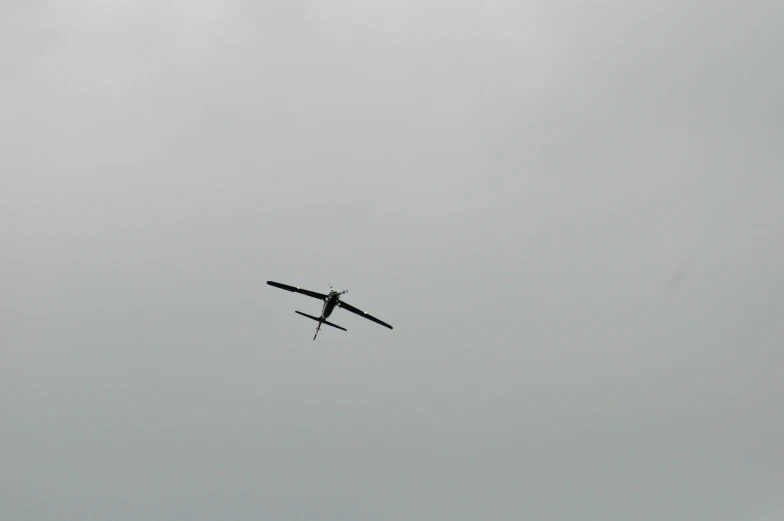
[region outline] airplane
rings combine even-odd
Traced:
[[[330,293],[324,294],[272,281],[267,281],[268,285],[289,291],[304,294],[304,295],[324,301],[320,317],[309,315],[299,311],[295,311],[296,313],[319,322],[313,338],[315,340],[322,324],[326,324],[341,330],[346,331],[346,329],[326,320],[337,306],[393,330],[392,326],[345,302],[340,300],[340,296],[348,292],[348,289],[340,292],[334,290],[330,283]]]

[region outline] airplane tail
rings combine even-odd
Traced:
[[[326,324],[335,328],[345,331],[348,331],[342,327],[327,321],[322,318],[317,317],[310,315],[304,313],[299,311],[294,311],[301,315],[311,319],[319,323],[316,330],[313,340],[315,340],[318,333],[322,324]]]

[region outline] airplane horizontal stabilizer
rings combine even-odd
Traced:
[[[299,311],[294,312],[313,320],[333,327],[344,331],[347,331],[347,329],[319,318],[311,315],[309,315]]]

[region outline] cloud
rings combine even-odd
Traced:
[[[3,502],[13,519],[112,517],[391,519],[472,518],[766,520],[781,512],[782,461],[780,315],[782,298],[781,124],[775,107],[782,90],[780,9],[776,3],[511,3],[233,2],[20,3],[3,8],[2,89],[0,235],[3,241],[0,407],[5,423]],[[318,313],[319,303],[265,286],[270,279],[322,291],[329,283],[352,290],[345,300],[396,326],[392,332],[346,313],[331,318],[349,331],[326,330],[312,343],[312,325],[293,312]]]

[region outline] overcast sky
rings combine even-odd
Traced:
[[[784,518],[784,79],[784,3],[777,1],[377,1],[15,1],[0,6],[0,518],[16,521],[327,520],[779,521]],[[293,312],[319,313],[321,302],[266,286],[267,279],[320,291],[349,288],[344,300],[394,325],[391,331],[339,309],[331,318],[348,332],[326,328],[313,343],[314,323]]]

